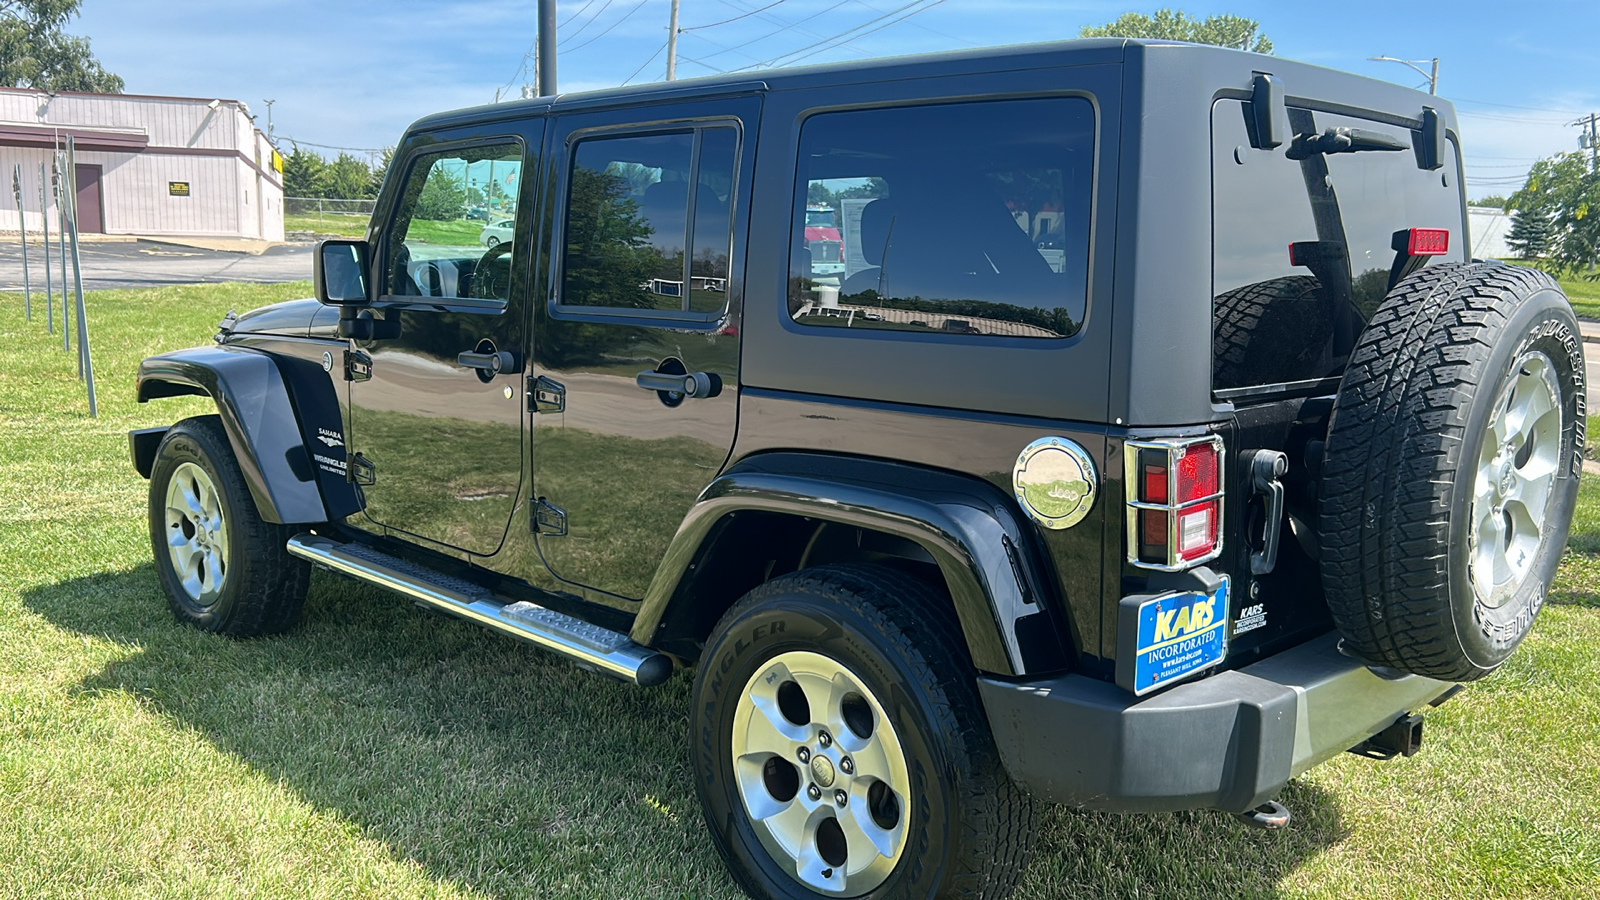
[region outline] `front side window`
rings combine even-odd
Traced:
[[[514,260],[518,255],[517,201],[522,171],[521,148],[514,143],[422,155],[412,163],[388,237],[385,292],[391,295],[508,300]]]
[[[677,312],[691,318],[715,318],[726,308],[731,247],[732,203],[739,133],[731,127],[712,127],[659,133],[585,139],[576,144],[568,186],[560,301],[561,306]]]
[[[799,324],[953,334],[1049,338],[1071,336],[1083,321],[1086,302],[1094,126],[1092,105],[1080,98],[1047,98],[852,111],[814,115],[802,127],[791,247],[789,314]]]

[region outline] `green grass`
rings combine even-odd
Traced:
[[[369,220],[369,215],[349,215],[333,213],[316,214],[284,215],[284,226],[286,231],[307,231],[324,234],[331,234],[350,237],[365,237]]]
[[[1558,282],[1567,296],[1577,316],[1581,318],[1600,320],[1600,279],[1592,280],[1582,274],[1564,273],[1556,275]],[[1507,263],[1549,270],[1548,266],[1541,260],[1507,259]],[[1600,274],[1592,271],[1588,274]]]
[[[166,609],[149,561],[144,482],[129,470],[124,431],[207,411],[197,397],[132,403],[133,369],[145,354],[207,342],[223,312],[309,293],[304,283],[276,287],[225,285],[88,295],[102,417],[90,420],[72,361],[37,321],[23,322],[19,297],[0,295],[0,897],[380,897],[737,898],[699,819],[685,748],[688,678],[646,691],[608,682],[467,623],[423,613],[399,597],[317,573],[301,626],[285,637],[239,643],[176,626]],[[1219,813],[1118,816],[1051,808],[1038,818],[1038,849],[1019,896],[1030,898],[1593,898],[1600,876],[1600,592],[1600,480],[1586,478],[1568,554],[1544,612],[1524,646],[1502,671],[1429,715],[1424,752],[1383,764],[1345,755],[1295,781],[1282,795],[1296,819],[1285,833],[1251,832]]]
[[[449,246],[467,246],[480,247],[479,237],[486,223],[467,221],[445,221],[414,219],[408,228],[406,236],[407,243],[424,243]]]

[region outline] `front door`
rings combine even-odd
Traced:
[[[76,224],[78,233],[104,233],[102,206],[101,175],[102,167],[98,165],[75,164],[76,192]]]
[[[704,486],[720,472],[733,444],[738,403],[738,296],[758,98],[651,106],[645,125],[638,110],[566,116],[555,125],[561,177],[552,259],[551,291],[535,316],[536,415],[534,429],[535,513],[540,553],[557,579],[629,599],[641,599],[678,526]]]
[[[541,143],[541,119],[509,127],[502,122],[487,133],[459,132],[416,136],[409,143],[416,148],[404,163],[403,186],[388,214],[375,251],[379,282],[374,339],[358,342],[350,386],[349,461],[365,500],[366,527],[486,557],[499,551],[520,493],[523,468],[523,370],[526,363],[525,281],[531,250],[532,199],[522,190],[524,169]],[[481,210],[508,224],[491,233]]]

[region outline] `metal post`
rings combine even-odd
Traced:
[[[1437,85],[1439,58],[1435,57],[1432,60],[1430,79],[1430,95],[1437,95]]]
[[[75,278],[75,289],[79,351],[80,376],[85,380],[90,416],[97,419],[97,404],[89,346],[84,297],[82,287],[75,204],[76,190],[75,165],[75,150],[73,138],[69,136],[67,142],[68,171],[72,173],[69,182],[72,196],[70,225],[73,255],[72,259]]]
[[[555,0],[538,0],[538,43],[537,58],[539,95],[544,96],[554,96],[557,90],[556,83],[556,41],[557,33]]]
[[[669,33],[667,52],[667,60],[666,81],[675,81],[676,55],[680,0],[671,0],[670,10]]]
[[[53,290],[49,257],[50,243],[48,227],[48,185],[46,165],[40,162],[40,180],[39,184],[43,238],[45,289],[45,297],[49,329],[53,334]]]
[[[31,322],[31,285],[29,275],[28,250],[21,186],[21,168],[20,163],[14,166],[13,179],[13,190],[17,205],[19,220],[19,231],[21,243],[25,298],[25,318]]]
[[[67,242],[67,218],[70,211],[66,195],[65,174],[62,169],[64,163],[62,152],[58,150],[55,154],[55,173],[54,184],[57,195],[57,206],[59,218],[59,230],[62,295],[61,321],[62,329],[63,351],[70,352],[69,310]]]

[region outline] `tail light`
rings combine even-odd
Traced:
[[[1127,491],[1127,560],[1137,566],[1170,571],[1180,570],[1214,558],[1221,553],[1222,475],[1223,442],[1219,436],[1172,440],[1130,440],[1125,443],[1124,454]]]

